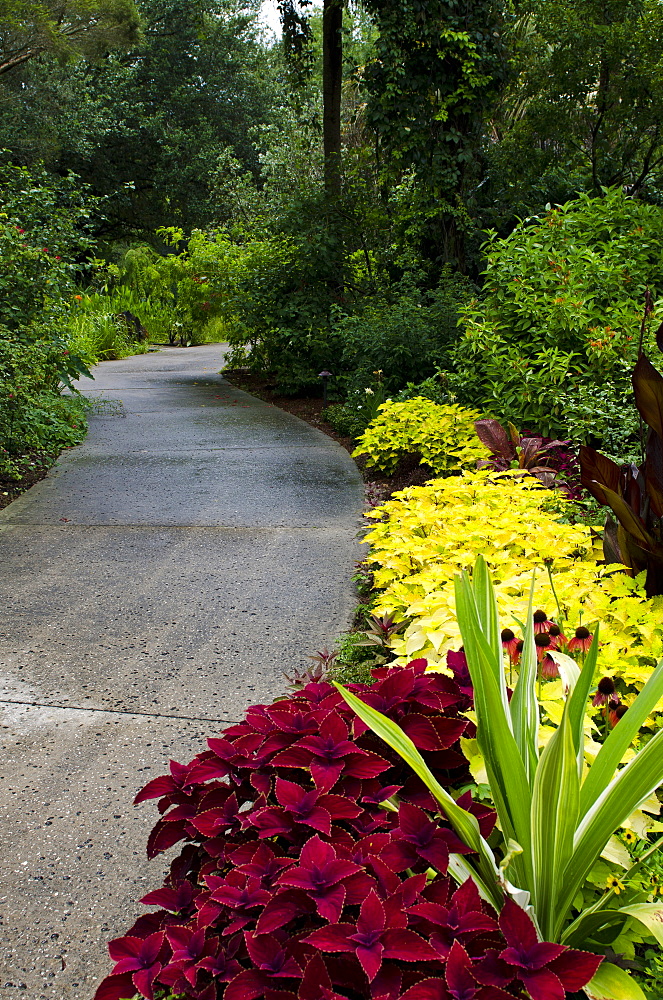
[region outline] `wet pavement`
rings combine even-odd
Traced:
[[[154,805],[131,806],[136,790],[166,768],[169,759],[188,760],[225,724],[237,720],[250,703],[269,701],[285,690],[282,672],[306,666],[308,654],[329,644],[348,626],[355,600],[349,577],[361,552],[357,538],[363,495],[360,475],[344,448],[295,417],[231,387],[219,374],[225,349],[218,344],[183,350],[174,348],[99,366],[80,387],[96,401],[86,442],[64,454],[46,478],[0,513],[0,843],[0,997],[26,996],[33,1000],[90,1000],[109,965],[105,943],[125,930],[141,911],[137,898],[159,885],[169,858],[146,862],[144,844],[157,815]]]

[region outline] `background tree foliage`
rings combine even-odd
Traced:
[[[4,0],[0,6],[0,75],[8,72],[45,52],[52,53],[62,60],[82,55],[88,58],[95,59],[103,55],[111,48],[125,48],[137,42],[140,36],[140,18],[133,0]]]

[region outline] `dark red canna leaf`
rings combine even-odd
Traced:
[[[620,487],[622,478],[620,467],[616,463],[587,446],[581,446],[579,454],[581,469],[581,479],[583,487],[598,500],[603,503],[602,495],[597,495],[595,491],[595,484],[607,487],[616,493],[620,493]]]
[[[516,453],[514,445],[500,423],[494,419],[487,418],[478,420],[474,424],[477,435],[484,445],[488,448],[492,455],[503,457],[509,462],[516,458]]]
[[[663,377],[649,361],[645,355],[641,354],[634,368],[632,379],[636,405],[643,419],[659,436],[663,439]]]

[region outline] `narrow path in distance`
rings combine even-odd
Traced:
[[[80,387],[96,401],[87,440],[61,457],[47,477],[0,513],[0,840],[0,997],[26,996],[33,1000],[91,1000],[99,980],[110,968],[105,945],[143,911],[136,900],[160,883],[168,860],[146,862],[145,843],[157,812],[149,803],[136,809],[130,804],[138,788],[166,769],[169,758],[187,760],[226,722],[238,720],[249,704],[271,700],[286,689],[282,672],[306,666],[308,654],[331,642],[349,624],[354,601],[350,579],[354,561],[362,556],[357,536],[364,491],[359,473],[343,447],[296,418],[230,386],[219,374],[225,351],[220,344],[168,350],[100,365]]]

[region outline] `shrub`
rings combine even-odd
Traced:
[[[85,404],[81,396],[61,395],[61,382],[77,376],[81,372],[78,360],[69,355],[65,343],[48,340],[29,342],[13,339],[9,331],[0,329],[0,474],[19,479],[20,458],[29,452],[43,459],[53,459],[63,448],[77,444],[84,438],[87,428]]]
[[[534,426],[543,433],[565,436],[572,427],[565,407],[576,386],[590,386],[612,380],[626,396],[628,363],[635,358],[640,324],[641,306],[647,284],[659,294],[663,244],[663,210],[628,197],[615,188],[600,198],[582,197],[549,211],[545,216],[526,220],[505,240],[492,231],[486,247],[486,265],[483,297],[461,311],[464,332],[454,356],[459,398],[519,425]],[[592,434],[599,430],[586,420],[583,432]]]
[[[415,286],[410,277],[367,300],[365,305],[354,313],[336,307],[332,312],[332,333],[339,352],[331,368],[341,376],[346,393],[359,392],[372,384],[374,372],[380,371],[387,392],[397,392],[408,382],[415,384],[432,377],[438,369],[449,367],[451,350],[458,338],[458,320],[460,303],[469,299],[469,286],[462,277],[446,273],[435,290],[425,292]]]
[[[488,451],[478,439],[473,424],[480,414],[453,404],[439,405],[420,396],[403,402],[387,401],[380,406],[378,415],[359,438],[354,456],[367,455],[366,465],[376,467],[389,474],[394,471],[400,458],[410,454],[420,455],[421,464],[426,464],[438,474],[447,474],[475,464],[477,460],[488,457]]]

